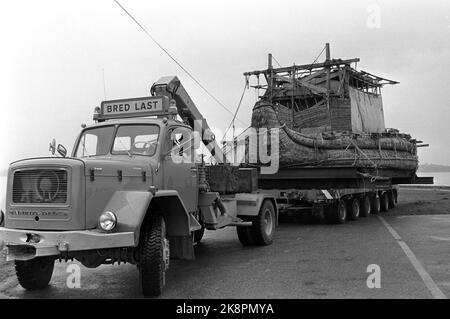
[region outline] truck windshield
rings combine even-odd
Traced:
[[[158,143],[159,135],[159,127],[155,125],[144,124],[146,125],[128,124],[126,125],[119,125],[115,131],[116,126],[110,126],[88,129],[84,131],[79,141],[76,151],[75,157],[85,157],[105,155],[109,153],[116,155],[137,155],[152,156],[155,154]]]

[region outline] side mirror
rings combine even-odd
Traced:
[[[57,149],[58,153],[63,157],[66,157],[67,153],[67,151],[65,147],[63,145],[59,144],[58,143]]]
[[[49,150],[52,154],[53,155],[55,154],[56,146],[56,139],[55,141],[54,137],[49,145]]]

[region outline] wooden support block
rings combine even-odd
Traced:
[[[208,183],[212,192],[218,192],[221,194],[233,193],[237,193],[239,188],[238,179],[238,167],[227,164],[218,165],[206,166],[207,178]]]
[[[258,173],[256,168],[240,168],[238,171],[239,192],[244,193],[248,193],[255,192],[258,188]]]
[[[206,166],[207,176],[208,183],[211,191],[220,193],[221,194],[231,194],[244,192],[249,193],[256,191],[258,188],[258,173],[256,168],[237,168],[239,167],[225,164],[226,165],[220,165]]]

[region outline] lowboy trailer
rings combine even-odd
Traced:
[[[316,167],[304,167],[280,169],[277,174],[267,175],[259,174],[258,179],[258,186],[261,192],[268,193],[275,197],[280,215],[295,215],[305,213],[316,217],[323,218],[330,223],[342,224],[347,220],[356,220],[360,217],[367,217],[371,214],[378,214],[392,208],[397,204],[398,196],[398,184],[433,184],[433,177],[426,177],[410,176],[400,171],[394,172],[386,172],[382,169],[377,170],[375,176],[373,170],[350,167]],[[383,173],[388,173],[388,177],[383,177]]]

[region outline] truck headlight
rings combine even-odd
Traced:
[[[106,211],[100,215],[99,221],[99,225],[102,230],[106,231],[110,231],[115,228],[115,227],[117,223],[117,219],[114,213],[110,212],[111,211]]]
[[[0,210],[0,226],[3,226],[4,218],[5,215],[4,214],[3,210]]]

